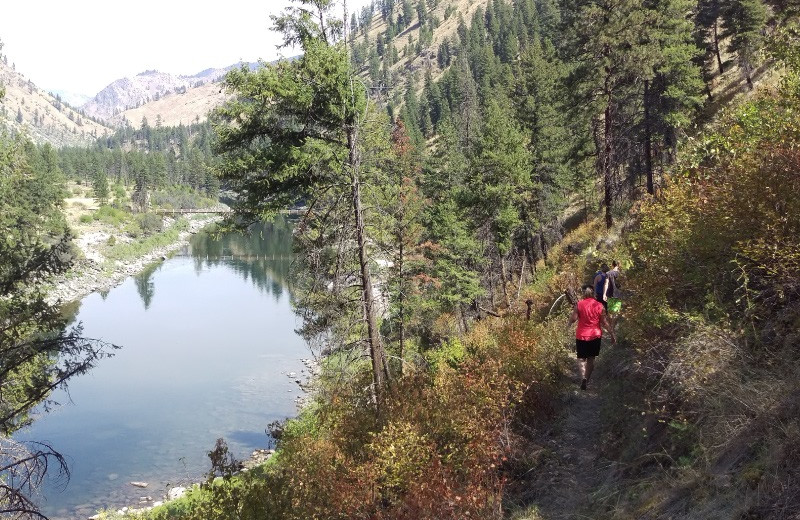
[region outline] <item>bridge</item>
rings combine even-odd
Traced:
[[[229,209],[213,209],[215,208],[207,209],[169,209],[157,208],[152,210],[154,213],[162,215],[172,215],[195,214],[229,214],[233,212]]]
[[[201,209],[172,209],[156,208],[151,210],[156,214],[165,215],[172,215],[170,216],[189,214],[220,214],[225,215],[234,213],[231,209],[221,209],[217,208]],[[305,208],[299,209],[287,209],[279,211],[280,214],[296,216],[305,214]]]

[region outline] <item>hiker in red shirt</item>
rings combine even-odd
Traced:
[[[614,344],[616,344],[616,335],[610,326],[606,312],[602,303],[595,299],[594,287],[586,285],[583,289],[583,298],[575,307],[569,319],[568,326],[577,321],[578,325],[576,331],[576,343],[577,357],[581,362],[581,372],[582,376],[581,389],[585,391],[594,367],[594,359],[599,353],[601,345],[602,329],[608,331]]]

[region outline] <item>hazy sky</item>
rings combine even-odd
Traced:
[[[280,12],[290,0],[225,0],[214,2],[192,0],[136,0],[132,1],[92,0],[11,0],[0,4],[0,39],[4,44],[3,52],[21,73],[45,90],[60,90],[93,95],[116,79],[151,69],[178,74],[193,74],[210,67],[223,67],[240,61],[272,60],[280,56],[276,46],[281,39],[271,31],[269,15]],[[349,11],[366,4],[369,0],[348,0]],[[286,48],[281,53],[287,56],[295,54]]]

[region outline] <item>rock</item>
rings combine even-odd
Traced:
[[[294,372],[290,372],[286,375],[290,378],[292,378],[296,377],[297,374]]]
[[[148,487],[149,484],[147,482],[133,481],[129,483],[135,487],[141,488],[145,488]]]
[[[169,490],[167,496],[168,500],[175,500],[182,497],[186,492],[186,488],[181,486],[175,487]]]
[[[155,501],[152,506],[154,507],[158,507],[162,505],[163,505],[163,501]]]

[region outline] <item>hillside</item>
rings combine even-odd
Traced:
[[[192,123],[204,121],[209,111],[225,101],[226,97],[219,84],[213,81],[198,87],[190,88],[184,91],[169,93],[158,99],[124,111],[111,118],[111,123],[116,126],[123,126],[126,119],[132,127],[139,128],[144,116],[150,125],[155,125],[160,116],[163,125],[168,126],[188,125]]]
[[[416,15],[411,25],[403,30],[390,41],[386,41],[386,45],[393,44],[397,48],[399,60],[391,65],[390,69],[397,80],[392,82],[392,90],[404,90],[413,82],[416,89],[420,89],[423,77],[421,73],[429,69],[435,79],[443,73],[437,62],[437,51],[440,44],[449,38],[457,37],[457,31],[459,23],[459,15],[467,24],[479,9],[485,10],[491,0],[445,0],[428,4],[436,6],[429,9],[428,16],[434,23],[433,35],[429,42],[418,53],[415,43],[420,41],[421,26]],[[370,47],[374,47],[379,37],[385,39],[388,26],[387,21],[378,12],[373,14],[365,29],[358,30],[354,38],[354,42],[366,41]],[[368,76],[368,63],[361,68],[362,75]],[[381,59],[381,66],[386,58],[385,54]]]
[[[5,86],[5,96],[0,102],[0,124],[12,131],[26,132],[36,143],[49,143],[55,146],[82,146],[94,142],[96,138],[114,132],[110,128],[94,121],[65,104],[59,99],[41,90],[29,79],[5,63],[5,60],[0,60],[0,83]]]
[[[224,101],[224,96],[219,95],[219,87],[214,87],[214,82],[223,76],[230,69],[239,65],[232,65],[224,68],[210,68],[190,76],[182,76],[156,71],[145,71],[134,76],[117,79],[106,87],[81,108],[88,114],[109,122],[117,126],[123,126],[126,119],[134,126],[138,126],[143,116],[147,117],[149,122],[154,122],[159,113],[166,124],[192,123],[198,118],[204,119],[209,109]]]

